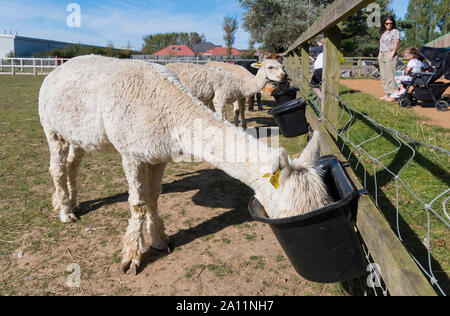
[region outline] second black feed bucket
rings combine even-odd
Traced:
[[[299,99],[291,100],[269,111],[269,114],[273,115],[276,123],[279,127],[282,135],[287,138],[291,138],[306,134],[309,132],[309,125],[307,121],[305,116],[307,103],[301,98]]]
[[[358,192],[338,160],[335,156],[321,157],[320,166],[325,172],[325,181],[335,202],[322,208],[306,214],[288,218],[276,219],[268,218],[263,206],[254,198],[250,201],[249,210],[253,218],[258,221],[269,224],[293,266],[299,275],[308,280],[321,283],[333,283],[345,281],[362,276],[366,271],[367,264],[360,243],[359,238],[355,230],[355,222],[358,199],[362,192]]]
[[[281,105],[297,98],[297,91],[299,91],[297,88],[293,87],[287,89],[285,90],[277,92],[279,93],[274,93],[273,96],[278,105]]]

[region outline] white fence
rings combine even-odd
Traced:
[[[0,74],[15,75],[46,75],[58,66],[59,66],[71,59],[55,58],[0,58]],[[190,59],[158,59],[160,60],[152,59],[140,59],[143,61],[151,63],[158,63],[164,65],[171,63],[182,63],[205,64],[211,61],[210,60]],[[237,59],[232,62],[243,61],[252,61],[254,60]]]
[[[0,74],[5,74],[14,75],[18,74],[25,75],[46,75],[58,66],[64,63],[70,59],[56,58],[0,58]]]
[[[56,58],[0,58],[0,75],[5,74],[14,75],[18,74],[23,75],[46,75],[58,66],[68,61],[70,59]],[[342,72],[345,76],[352,77],[356,76],[361,77],[379,77],[379,72],[377,68],[378,63],[377,58],[354,57],[356,58],[345,58],[345,62],[342,63]],[[137,55],[142,57],[132,59],[140,60],[151,63],[158,63],[164,65],[171,63],[182,63],[205,64],[213,60],[205,59],[174,58],[172,59],[148,59],[147,56],[141,55]],[[249,61],[254,61],[247,59],[236,59],[232,62]]]

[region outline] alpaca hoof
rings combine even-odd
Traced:
[[[129,262],[122,262],[120,266],[120,271],[122,274],[126,274],[130,267],[131,263],[131,261],[127,261]]]
[[[258,111],[264,111],[264,108],[260,107],[259,109],[258,107]]]
[[[135,276],[137,276],[138,272],[139,265],[134,262],[132,262],[130,268],[131,273]]]
[[[126,274],[129,270],[135,277],[138,273],[139,265],[139,263],[134,260],[130,261],[124,262],[122,262],[120,266],[120,271],[122,274]]]

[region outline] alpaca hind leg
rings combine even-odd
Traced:
[[[83,149],[75,147],[71,145],[69,151],[67,165],[67,178],[68,176],[67,183],[69,192],[70,204],[71,209],[75,214],[78,207],[77,198],[78,193],[77,180],[77,176],[80,165],[85,152]]]
[[[165,233],[165,229],[164,224],[162,220],[159,215],[158,203],[158,199],[162,191],[162,179],[166,165],[164,162],[163,164],[153,165],[148,165],[148,196],[149,198],[147,211],[147,229],[152,239],[152,247],[159,250],[165,250],[167,249],[169,253],[171,252],[168,244],[167,237]]]
[[[240,111],[239,107],[240,105],[239,101],[237,101],[233,103],[234,120],[234,124],[237,128],[239,125],[239,115]]]
[[[245,101],[244,99],[240,99],[239,101],[238,99],[239,111],[241,119],[241,123],[244,130],[248,129],[247,128],[247,121],[245,117]]]
[[[49,170],[51,174],[55,188],[55,192],[52,199],[53,208],[57,212],[59,212],[61,221],[65,223],[75,222],[77,218],[73,213],[71,208],[70,197],[67,182],[67,162],[69,150],[69,144],[61,137],[54,133],[49,135],[48,139],[50,151],[50,166]]]
[[[146,163],[140,162],[134,159],[126,157],[123,157],[123,166],[127,179],[129,187],[129,200],[131,216],[129,220],[127,231],[124,238],[122,254],[122,260],[120,268],[124,274],[129,268],[136,275],[140,264],[141,256],[143,249],[143,226],[148,207],[147,204],[147,167]]]

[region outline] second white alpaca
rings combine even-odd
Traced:
[[[245,98],[252,96],[259,92],[270,82],[279,82],[284,80],[286,74],[283,70],[281,65],[278,61],[269,59],[259,63],[255,63],[254,66],[259,68],[257,75],[253,76],[244,68],[237,65],[252,77],[235,72],[226,71],[220,67],[213,67],[214,64],[210,63],[208,67],[192,64],[169,64],[168,68],[174,72],[185,86],[196,96],[209,106],[213,105],[221,117],[225,119],[225,105],[228,103],[234,103],[234,110],[235,114],[234,123],[238,127],[239,113],[241,116],[241,122],[244,129],[248,128],[245,116]]]

